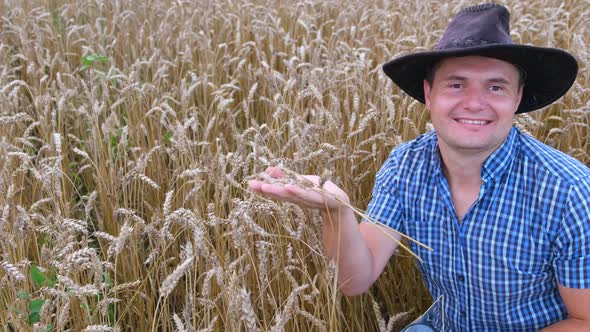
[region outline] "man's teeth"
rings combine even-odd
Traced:
[[[465,124],[476,125],[483,125],[487,124],[488,121],[480,120],[471,120],[461,119],[458,121]]]

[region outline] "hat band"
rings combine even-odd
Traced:
[[[490,44],[494,44],[494,43],[487,40],[481,39],[476,39],[469,38],[465,39],[460,39],[462,40],[456,39],[452,40],[449,42],[435,48],[435,50],[439,50],[459,48],[470,47],[481,46]]]

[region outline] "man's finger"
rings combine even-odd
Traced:
[[[250,180],[246,183],[248,183],[248,189],[255,191],[259,191],[261,183],[260,181],[254,180]]]
[[[274,178],[280,178],[284,176],[283,172],[277,167],[268,167],[265,171],[267,174]]]
[[[309,206],[322,209],[326,207],[326,203],[330,207],[335,207],[337,204],[329,194],[322,194],[313,190],[302,188],[296,185],[288,184],[285,186],[285,190],[291,192],[293,196],[298,197],[299,201],[304,202]]]
[[[264,183],[262,183],[260,189],[260,193],[273,198],[285,201],[289,201],[293,202],[297,201],[297,197],[290,192],[286,190],[284,186]]]

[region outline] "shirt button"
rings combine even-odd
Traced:
[[[462,275],[457,275],[457,279],[459,282],[463,282],[465,281],[465,277]]]

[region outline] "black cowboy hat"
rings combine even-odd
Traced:
[[[477,55],[495,58],[511,63],[525,71],[526,76],[522,99],[516,113],[523,113],[535,110],[551,104],[567,92],[576,78],[578,67],[576,60],[570,53],[560,49],[537,47],[512,43],[509,30],[510,13],[505,7],[495,4],[482,4],[463,9],[453,18],[444,34],[433,51],[409,54],[397,58],[383,65],[383,70],[401,89],[420,102],[424,103],[423,81],[432,66],[441,60],[450,57]]]

